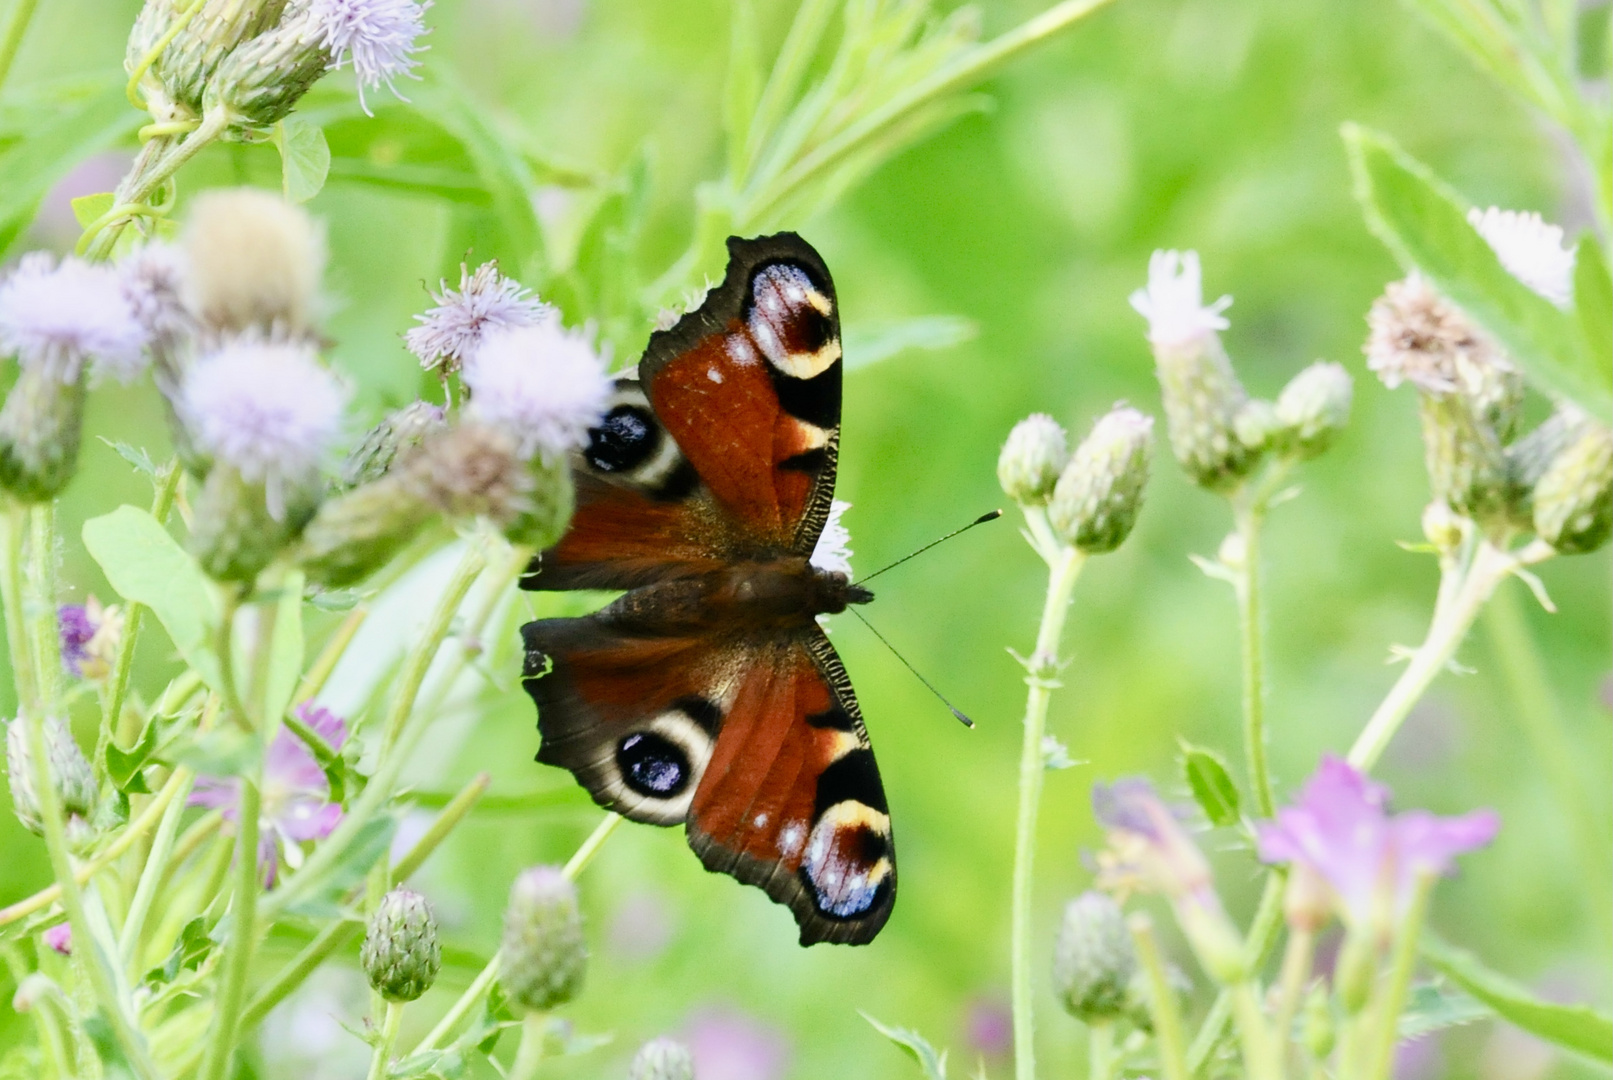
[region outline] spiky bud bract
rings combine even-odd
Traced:
[[[1134,944],[1118,904],[1105,893],[1090,890],[1068,903],[1054,943],[1053,962],[1054,988],[1066,1010],[1086,1023],[1116,1018],[1126,1012],[1128,987],[1139,969]]]
[[[634,1057],[629,1069],[629,1080],[695,1080],[694,1062],[689,1048],[677,1040],[667,1037],[658,1037],[643,1044]]]
[[[1042,505],[1048,500],[1069,458],[1066,432],[1051,416],[1038,413],[1030,416],[1015,425],[1003,446],[998,459],[997,474],[1002,490],[1014,501],[1022,505]]]
[[[391,413],[365,435],[347,457],[340,471],[340,482],[343,487],[352,488],[380,478],[388,473],[400,456],[405,457],[424,442],[428,436],[446,427],[443,408],[424,401],[417,401]]]
[[[1353,382],[1341,364],[1318,361],[1300,372],[1282,390],[1274,407],[1280,425],[1277,441],[1282,449],[1302,459],[1314,458],[1330,447],[1348,422],[1353,394]]]
[[[508,999],[523,1010],[543,1011],[570,1000],[580,989],[586,968],[587,950],[583,935],[575,885],[557,867],[541,866],[523,871],[513,883],[505,912],[501,951],[500,982]]]
[[[218,581],[249,583],[298,536],[320,505],[317,487],[309,483],[283,484],[272,492],[264,480],[248,480],[237,468],[224,464],[215,464],[192,499],[193,518],[188,547],[204,571]]]
[[[1049,522],[1066,542],[1090,554],[1112,551],[1122,543],[1132,530],[1141,506],[1151,464],[1153,443],[1153,419],[1132,408],[1119,404],[1096,422],[1091,433],[1082,441],[1057,482],[1049,506]]]
[[[82,423],[87,393],[85,372],[80,371],[72,382],[61,382],[41,369],[24,368],[0,409],[0,486],[24,502],[46,502],[55,497],[75,476],[82,435]]]
[[[420,498],[416,490],[402,477],[387,475],[324,501],[303,531],[293,555],[310,582],[334,589],[359,582],[386,564],[414,539],[437,512],[434,506]]]
[[[1553,459],[1533,487],[1533,524],[1538,537],[1563,554],[1590,553],[1606,543],[1613,528],[1613,430],[1587,418],[1580,424],[1577,434]]]
[[[65,720],[59,717],[47,717],[42,725],[49,773],[64,816],[88,820],[94,813],[98,796],[92,768],[73,736]],[[28,721],[20,716],[8,724],[6,732],[6,762],[14,810],[23,826],[37,835],[43,835],[44,828],[27,728]]]
[[[360,955],[361,965],[373,989],[389,1001],[406,1002],[416,1000],[434,983],[441,967],[441,953],[436,920],[431,908],[423,896],[407,888],[397,887],[384,895],[368,924]]]

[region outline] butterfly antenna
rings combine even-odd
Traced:
[[[859,579],[854,583],[860,585],[904,563],[936,546],[977,526],[1001,517],[1003,512],[1001,509],[995,509],[980,516],[966,525],[950,532],[876,571]]]
[[[972,728],[976,725],[969,717],[956,707],[928,680],[921,674],[895,648],[855,607],[846,609],[853,613],[930,692],[936,696],[965,727]],[[990,520],[988,516],[980,520]]]

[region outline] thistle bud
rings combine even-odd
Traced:
[[[392,890],[383,897],[368,925],[360,956],[361,964],[372,987],[389,1001],[408,1002],[420,997],[434,983],[441,966],[441,954],[436,920],[430,906],[422,896],[406,888],[399,887]]]
[[[695,1080],[693,1059],[689,1049],[682,1043],[667,1037],[659,1037],[644,1044],[634,1057],[629,1070],[629,1080]]]
[[[248,480],[237,468],[219,463],[208,473],[199,493],[192,500],[193,516],[188,548],[208,575],[218,581],[249,583],[298,536],[318,508],[318,490],[306,484],[287,489],[283,486],[272,492],[266,482]]]
[[[176,105],[183,114],[200,115],[206,86],[218,68],[238,45],[273,27],[279,21],[287,0],[262,0],[246,3],[235,0],[203,0],[200,10],[191,16],[155,57],[141,79],[141,92],[155,113],[166,102],[172,115]],[[162,41],[185,8],[171,0],[146,0],[128,39],[125,68],[132,73]]]
[[[1421,518],[1422,529],[1425,537],[1436,550],[1442,553],[1454,552],[1464,540],[1464,531],[1461,519],[1442,502],[1434,500],[1425,509]]]
[[[1050,415],[1034,414],[1015,425],[1000,453],[997,469],[998,478],[1004,492],[1017,503],[1024,505],[1042,505],[1048,500],[1069,458],[1066,433]]]
[[[1533,488],[1534,524],[1537,536],[1563,554],[1590,553],[1606,543],[1613,528],[1613,430],[1588,419],[1581,424],[1573,441],[1557,454]]]
[[[504,536],[513,543],[541,550],[558,542],[568,526],[575,507],[575,491],[569,464],[563,458],[551,462],[539,457],[528,463],[528,471],[533,483],[524,506],[514,519],[503,526]]]
[[[386,564],[414,538],[437,511],[404,480],[394,476],[385,476],[323,502],[303,532],[294,558],[305,571],[309,581],[332,589],[356,583]]]
[[[219,63],[213,78],[207,83],[201,104],[202,111],[225,110],[237,127],[265,129],[285,118],[311,87],[331,66],[331,57],[309,38],[311,27],[306,7],[285,18],[279,25],[241,44]]]
[[[501,952],[500,982],[508,998],[524,1010],[543,1011],[570,1000],[579,991],[585,972],[587,952],[583,936],[576,887],[557,867],[541,866],[522,872],[513,883],[505,913]]]
[[[1341,364],[1318,361],[1300,372],[1283,389],[1276,404],[1276,415],[1282,429],[1279,440],[1284,449],[1301,459],[1313,458],[1330,447],[1348,421],[1353,391],[1352,380]]]
[[[1427,468],[1433,497],[1460,515],[1487,526],[1505,518],[1508,505],[1509,476],[1505,451],[1496,430],[1482,419],[1467,400],[1456,394],[1423,394],[1420,401],[1420,415]]]
[[[1281,432],[1282,424],[1278,417],[1275,405],[1263,399],[1256,398],[1245,401],[1234,417],[1233,426],[1239,441],[1251,452],[1261,452],[1271,445]]]
[[[1091,433],[1082,441],[1057,483],[1049,508],[1050,523],[1065,540],[1089,554],[1113,551],[1127,538],[1135,523],[1149,475],[1153,444],[1153,419],[1132,408],[1118,405],[1096,423]]]
[[[323,231],[304,210],[267,191],[249,188],[207,190],[195,199],[184,235],[184,246],[191,270],[186,282],[188,306],[206,329],[218,334],[277,331],[295,337],[307,334],[318,313],[320,284],[327,259]]]
[[[391,413],[365,435],[344,462],[340,473],[341,487],[354,488],[387,475],[397,460],[420,446],[429,435],[446,427],[443,408],[424,401],[417,401]]]
[[[1118,1017],[1126,1010],[1128,988],[1138,969],[1134,945],[1119,906],[1105,893],[1090,890],[1068,903],[1054,944],[1053,977],[1055,990],[1068,1012],[1086,1023]]]
[[[0,409],[0,486],[25,502],[48,502],[66,486],[76,472],[87,391],[84,371],[71,382],[62,382],[44,370],[24,368]]]
[[[49,717],[42,724],[48,768],[64,817],[88,820],[94,812],[97,800],[97,790],[92,769],[62,717]],[[35,779],[32,754],[28,739],[27,720],[19,716],[8,725],[6,735],[7,768],[15,813],[24,827],[37,835],[43,835],[44,828]]]
[[[514,521],[531,508],[536,479],[519,454],[515,437],[501,428],[468,420],[447,430],[429,435],[419,449],[398,466],[394,474],[410,486],[420,499],[448,515],[459,517],[485,516],[501,523]]]

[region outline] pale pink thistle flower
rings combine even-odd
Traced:
[[[303,863],[302,843],[326,838],[342,819],[342,806],[330,801],[329,781],[310,749],[288,729],[281,728],[268,748],[264,762],[260,799],[258,861],[266,886],[274,886],[281,857],[293,871]],[[222,810],[226,821],[238,820],[242,780],[232,777],[198,776],[188,804]],[[297,716],[335,751],[340,749],[348,734],[343,720],[328,710],[305,703],[297,708]]]
[[[415,0],[311,0],[307,12],[312,22],[311,39],[332,56],[331,68],[341,68],[351,61],[356,75],[361,105],[369,113],[364,97],[366,87],[373,89],[384,85],[401,100],[407,100],[396,90],[395,79],[402,77],[418,78],[412,72],[419,62],[414,54],[424,49],[417,41],[425,32],[424,13],[432,4]]]
[[[583,445],[605,410],[614,387],[601,358],[585,332],[565,329],[555,317],[530,326],[502,328],[489,332],[463,368],[463,379],[470,392],[470,413],[477,419],[504,430],[517,441],[519,455],[528,460],[539,454],[550,460]]]
[[[1560,308],[1568,307],[1573,298],[1573,278],[1578,246],[1563,247],[1564,229],[1547,223],[1539,213],[1504,210],[1493,206],[1486,210],[1470,209],[1466,219],[1492,248],[1505,269],[1522,283]]]
[[[22,257],[12,274],[0,286],[0,356],[13,355],[24,368],[40,370],[51,379],[65,384],[76,382],[86,360],[93,363],[96,373],[128,382],[144,370],[147,334],[123,292],[121,277],[113,267],[91,264],[70,255],[57,265],[50,253],[34,252]]]
[[[122,258],[116,266],[121,277],[123,294],[152,343],[169,345],[191,330],[193,321],[183,301],[188,263],[182,248],[154,239]]]
[[[822,571],[842,573],[849,578],[852,574],[850,559],[853,553],[849,546],[850,534],[842,522],[843,513],[851,507],[850,503],[837,499],[831,501],[828,517],[819,536],[809,561],[811,565]]]
[[[1257,832],[1259,858],[1267,862],[1303,865],[1313,871],[1330,887],[1338,913],[1351,928],[1383,935],[1403,920],[1414,898],[1419,877],[1451,873],[1454,856],[1487,845],[1499,829],[1499,817],[1488,809],[1445,819],[1419,809],[1391,816],[1388,811],[1388,791],[1343,760],[1329,754],[1307,782],[1296,804],[1279,810],[1275,821],[1260,823]]]
[[[42,934],[42,939],[45,945],[62,956],[70,956],[72,951],[72,929],[70,923],[63,922],[46,929]]]
[[[553,316],[554,310],[516,281],[500,273],[494,260],[480,265],[473,273],[462,265],[459,289],[453,289],[441,280],[438,291],[431,294],[436,306],[414,319],[421,324],[405,333],[405,344],[426,369],[439,368],[446,374],[458,370],[476,350],[487,333],[499,328],[531,326]]]
[[[1157,348],[1171,350],[1195,347],[1214,334],[1230,326],[1221,313],[1233,303],[1231,296],[1224,296],[1205,306],[1202,297],[1202,274],[1197,251],[1154,251],[1150,259],[1147,286],[1132,293],[1129,299],[1132,307],[1149,321],[1149,340]]]

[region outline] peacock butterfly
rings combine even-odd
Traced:
[[[537,704],[541,746],[536,760],[568,768],[601,806],[643,823],[686,826],[687,840],[706,868],[757,886],[794,912],[802,942],[869,943],[886,922],[894,904],[896,872],[887,803],[860,710],[844,667],[815,617],[872,600],[872,593],[810,560],[828,518],[836,475],[843,366],[834,286],[820,255],[796,234],[730,240],[727,275],[698,308],[651,337],[634,378],[620,379],[606,413],[573,463],[578,505],[568,533],[531,565],[522,585],[533,590],[626,589],[622,597],[588,617],[541,620],[524,625],[524,685]]]

